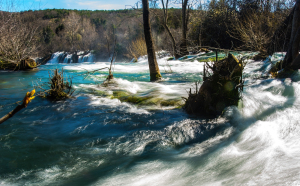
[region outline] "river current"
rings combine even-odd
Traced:
[[[101,70],[87,76],[84,73],[105,67],[109,67],[109,63],[53,63],[41,66],[36,71],[0,72],[0,118],[15,108],[15,102],[21,101],[27,92],[32,90],[37,85],[48,81],[50,69],[63,68],[65,75],[72,77],[75,89],[74,98],[63,101],[53,102],[37,97],[24,109],[0,126],[0,185],[119,185],[137,186],[146,185],[293,185],[300,185],[300,73],[285,79],[275,79],[268,77],[266,72],[271,68],[270,61],[257,61],[249,60],[244,71],[245,88],[238,107],[233,106],[226,109],[223,115],[215,119],[207,119],[187,114],[176,105],[147,104],[137,105],[111,98],[115,91],[121,91],[141,97],[150,97],[165,100],[181,100],[181,97],[187,97],[190,89],[195,90],[195,81],[202,83],[203,64],[193,60],[185,61],[166,61],[167,57],[158,60],[160,70],[164,79],[160,82],[150,83],[147,59],[141,59],[136,63],[114,63],[115,84],[107,86],[101,86],[107,75],[107,70]],[[273,63],[281,59],[283,55],[278,53],[270,58]]]

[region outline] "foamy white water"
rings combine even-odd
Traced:
[[[287,79],[273,79],[265,74],[271,65],[270,61],[248,61],[244,74],[245,85],[242,100],[238,107],[229,107],[223,116],[210,120],[188,115],[181,109],[168,110],[158,104],[150,107],[123,102],[111,97],[117,90],[141,97],[152,97],[156,99],[179,99],[186,96],[189,89],[195,90],[194,81],[202,80],[203,64],[198,62],[166,61],[166,57],[158,60],[164,80],[160,82],[150,83],[147,60],[141,59],[136,63],[115,63],[114,68],[115,84],[107,86],[100,86],[107,76],[107,70],[103,70],[90,75],[83,81],[81,76],[75,78],[74,83],[78,92],[75,99],[53,104],[43,100],[32,102],[30,107],[11,120],[9,124],[0,126],[0,142],[1,146],[0,163],[0,184],[5,185],[128,185],[132,186],[149,185],[300,185],[300,125],[298,114],[300,110],[300,80],[299,72]],[[76,75],[106,67],[111,63],[81,63],[79,64],[63,64],[66,73]],[[46,70],[56,65],[45,65],[45,70],[35,74],[36,77],[42,77]],[[271,63],[281,59],[281,53],[271,57]],[[15,92],[14,88],[9,88],[5,91]],[[1,114],[6,111],[0,110]]]

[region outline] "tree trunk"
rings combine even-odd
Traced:
[[[180,56],[188,55],[187,44],[187,36],[186,38],[187,32],[188,15],[189,12],[187,10],[187,6],[188,0],[184,0],[182,6],[182,34],[180,48]]]
[[[144,32],[147,49],[148,59],[149,68],[150,72],[150,81],[156,81],[160,79],[161,79],[161,75],[159,69],[156,58],[154,45],[151,33],[150,19],[149,14],[149,5],[148,0],[142,0],[143,8],[143,18]]]
[[[267,46],[267,55],[273,55],[274,52],[279,51],[286,51],[287,44],[286,46],[286,44],[290,39],[291,34],[288,29],[292,24],[294,13],[294,8],[293,8],[289,15],[277,29],[274,33],[268,45]]]
[[[167,23],[168,19],[168,10],[169,0],[163,1],[165,0],[161,0],[161,2],[163,9],[163,20],[161,21],[164,28],[166,29],[167,33],[171,40],[172,44],[172,46],[173,54],[176,59],[180,57],[178,54],[176,44],[175,38],[174,37],[170,30],[170,29]],[[160,19],[160,17],[157,18]]]
[[[181,56],[178,55],[176,44],[175,39],[172,34],[168,26],[166,25],[164,25],[164,27],[166,30],[171,40],[172,44],[173,54],[176,59],[177,59]]]
[[[290,66],[297,57],[299,54],[299,44],[300,34],[299,30],[300,22],[300,0],[297,0],[297,1],[294,8],[294,12],[292,24],[292,28],[290,42],[288,50],[283,62],[282,67],[283,68]]]

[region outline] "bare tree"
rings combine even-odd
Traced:
[[[170,39],[172,44],[173,54],[176,59],[180,57],[178,54],[177,50],[176,43],[175,39],[168,25],[168,12],[169,0],[161,0],[161,3],[163,7],[163,17],[161,23],[162,21],[162,24],[166,31],[168,36],[169,36]]]
[[[25,23],[22,19],[21,13],[17,12],[1,12],[0,19],[0,57],[5,58],[12,60],[18,61],[24,58],[33,56],[37,54],[38,44],[37,45],[38,38],[37,40],[36,34],[38,26],[29,23]]]
[[[236,21],[232,23],[232,30],[229,30],[229,34],[234,38],[239,40],[245,44],[242,47],[243,49],[252,50],[263,52],[265,52],[266,45],[267,45],[270,39],[269,35],[268,34],[268,30],[265,29],[263,23],[263,15],[258,13],[253,13],[249,15],[248,15],[242,20],[236,17]]]
[[[77,41],[82,39],[82,36],[78,33],[80,28],[80,19],[81,19],[79,15],[72,11],[69,15],[65,22],[66,29],[67,39],[69,42],[72,52],[74,49],[74,45],[75,45]]]

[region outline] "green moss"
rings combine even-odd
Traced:
[[[93,90],[93,93],[98,96],[106,97],[111,96],[107,91]]]
[[[164,100],[160,102],[161,106],[179,106],[183,104],[181,102],[183,101],[180,99],[172,99],[168,100]]]
[[[114,91],[113,93],[113,97],[116,98],[126,97],[130,95],[131,94],[125,91]]]
[[[151,99],[153,97],[140,97],[133,95],[131,96],[122,97],[118,98],[121,100],[119,101],[126,102],[127,102],[135,104],[141,104],[141,103],[146,101],[147,100]]]
[[[200,62],[211,62],[216,61],[216,57],[212,57],[210,58],[205,58],[207,59],[200,58],[196,59]],[[222,60],[226,58],[224,57],[218,57],[218,60]]]
[[[173,57],[171,57],[166,60],[168,61],[176,59]]]
[[[152,105],[159,105],[160,101],[161,103],[162,98],[161,98],[147,97],[151,99],[147,99],[140,103],[138,104],[141,105],[145,105],[143,106]]]
[[[50,100],[57,101],[59,100],[63,100],[69,97],[70,96],[66,93],[62,91],[58,91],[50,90],[47,95],[46,98]]]
[[[6,61],[2,59],[0,59],[0,70],[13,70],[16,66],[16,64]]]
[[[160,73],[150,73],[150,81],[157,81],[161,79],[162,77]]]

